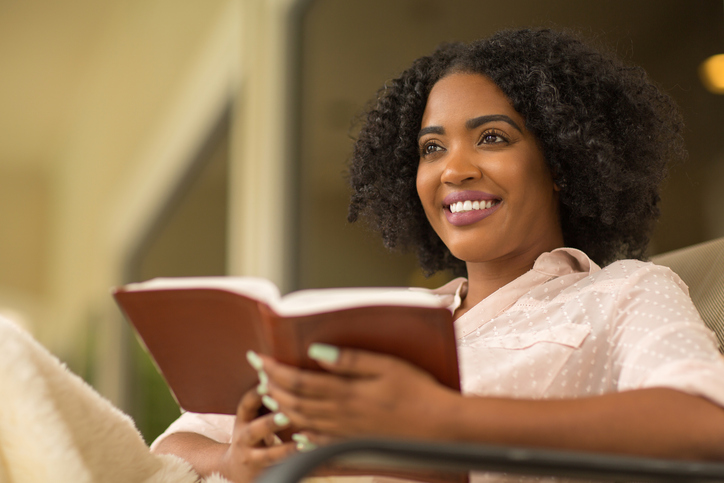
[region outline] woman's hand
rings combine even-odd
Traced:
[[[295,452],[295,443],[282,443],[275,437],[275,433],[289,425],[289,419],[282,413],[269,413],[257,418],[258,411],[262,404],[261,397],[255,388],[246,393],[239,404],[232,436],[231,442],[221,459],[219,469],[223,476],[235,482],[244,483],[251,481],[260,473],[269,466],[278,462]]]
[[[160,441],[153,451],[159,454],[174,454],[189,462],[197,473],[204,478],[214,473],[220,473],[228,479],[238,483],[246,483],[251,481],[268,466],[277,462],[295,452],[295,443],[281,444],[274,434],[289,425],[288,418],[280,413],[270,414],[258,417],[258,411],[261,406],[261,397],[254,388],[243,396],[237,410],[230,444],[221,443],[202,434],[191,432],[178,432],[170,434]]]
[[[301,370],[279,363],[268,357],[263,357],[264,369],[269,377],[269,395],[278,402],[280,410],[289,417],[295,427],[303,428],[313,442],[328,442],[328,437],[373,435],[432,439],[443,437],[444,425],[440,416],[453,409],[460,394],[440,385],[427,373],[398,358],[364,351],[314,344],[310,353],[328,373]],[[315,357],[315,347],[321,349]]]

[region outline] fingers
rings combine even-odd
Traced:
[[[347,406],[346,402],[352,396],[345,396],[331,397],[331,392],[344,393],[341,389],[333,390],[328,393],[320,392],[317,397],[301,396],[286,390],[273,382],[273,378],[270,376],[271,383],[269,388],[270,394],[263,397],[265,405],[273,411],[281,411],[275,415],[287,417],[292,427],[323,432],[332,432],[336,434],[335,428],[340,413]],[[315,385],[306,386],[302,384],[299,388],[308,388]],[[315,390],[302,392],[316,394]],[[327,377],[335,377],[340,380],[339,376],[333,376],[327,375]],[[342,381],[344,385],[350,381]],[[300,373],[306,372],[294,370]]]
[[[372,377],[381,375],[388,371],[391,366],[400,365],[407,365],[407,363],[398,358],[391,356],[357,349],[339,348],[330,345],[316,343],[310,345],[308,352],[309,357],[315,360],[326,369],[330,371],[338,374],[356,377]]]
[[[250,448],[247,457],[250,464],[259,467],[268,467],[297,452],[296,443],[290,442],[289,443],[285,443],[263,448]]]
[[[302,431],[292,435],[292,440],[297,443],[296,450],[303,452],[312,450],[319,446],[328,445],[341,440],[340,438],[333,437],[329,435],[319,433],[311,431]]]
[[[270,361],[264,365],[269,375],[269,394],[265,404],[270,403],[269,398],[273,399],[272,407],[282,411],[290,420],[293,427],[329,434],[338,435],[348,434],[344,429],[350,408],[356,408],[355,400],[360,391],[364,392],[372,379],[354,379],[334,374],[306,371]]]
[[[339,397],[343,396],[349,392],[348,381],[336,376],[321,372],[317,372],[302,370],[294,367],[279,363],[272,359],[268,358],[264,358],[264,368],[268,375],[271,385],[276,388],[281,389],[287,392],[309,398],[329,397],[327,396]]]
[[[280,389],[275,391],[274,396],[279,403],[285,414],[289,416],[292,425],[297,428],[314,429],[322,431],[330,429],[326,425],[334,420],[344,408],[344,400],[338,399],[314,399],[299,397]]]
[[[272,440],[276,432],[289,426],[290,422],[288,417],[282,413],[271,413],[246,422],[237,417],[232,438],[234,444],[238,444],[246,446],[265,446],[267,441]]]
[[[231,481],[248,482],[252,481],[266,468],[279,462],[297,451],[294,443],[277,444],[270,447],[258,448],[238,446],[231,445],[222,458],[219,467],[221,474]]]
[[[261,397],[255,389],[253,389],[246,392],[239,403],[236,416],[237,421],[249,422],[257,417],[258,411],[262,404]]]
[[[352,378],[369,378],[379,376],[388,372],[395,366],[410,366],[407,362],[391,356],[355,349],[342,349],[326,344],[311,344],[308,352],[309,356],[330,372]],[[306,397],[343,396],[348,393],[349,388],[344,379],[333,377],[327,374],[300,370],[296,368],[282,364],[269,357],[261,356],[264,370],[273,383],[286,391]]]
[[[272,407],[265,403],[272,411],[280,410],[289,417],[293,427],[328,435],[345,436],[364,433],[368,413],[377,411],[386,419],[389,408],[398,405],[397,394],[414,381],[422,381],[431,377],[408,363],[395,357],[354,349],[342,349],[328,345],[312,344],[309,353],[310,357],[318,361],[327,372],[318,372],[300,369],[280,363],[271,358],[262,356],[264,371],[269,375],[268,398],[273,399]]]

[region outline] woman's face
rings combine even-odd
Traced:
[[[453,73],[439,80],[431,90],[423,116],[419,136],[420,159],[417,175],[417,190],[427,217],[433,228],[456,257],[469,263],[518,260],[532,262],[539,254],[564,245],[558,214],[557,190],[536,139],[525,127],[525,120],[513,108],[504,93],[488,78],[479,74]]]

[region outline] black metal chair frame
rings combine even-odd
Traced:
[[[322,464],[344,456],[345,463],[354,463],[356,458],[362,461],[373,459],[376,465],[380,463],[402,469],[417,469],[432,468],[439,470],[501,472],[508,474],[544,476],[609,481],[666,482],[724,482],[724,464],[703,462],[670,460],[568,451],[515,447],[411,441],[362,439],[347,441],[319,448],[309,453],[298,453],[261,475],[256,483],[292,483],[300,480]]]

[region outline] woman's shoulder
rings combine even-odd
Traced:
[[[635,300],[659,303],[664,303],[668,300],[689,300],[689,288],[671,268],[645,261],[630,259],[616,261],[590,273],[564,288],[556,298],[556,302],[568,301],[572,302],[576,300],[580,302],[584,299],[594,301],[603,297],[612,301],[617,300],[619,304],[626,304]]]
[[[682,292],[688,297],[688,288],[681,278],[668,267],[636,259],[620,259],[602,267],[597,265],[579,250],[564,248],[550,253],[551,257],[543,260],[550,273],[551,278],[544,284],[543,289],[547,294],[551,294],[551,287],[557,287],[555,293],[567,300],[573,297],[587,293],[596,293],[623,294],[646,291],[651,292],[655,295],[672,291]],[[556,266],[550,261],[558,259],[558,267],[562,266],[560,262],[566,256],[565,269],[557,268],[557,274],[550,267]]]
[[[648,261],[629,259],[625,259],[616,261],[602,268],[598,273],[594,274],[594,280],[598,281],[613,280],[619,280],[623,286],[635,285],[639,286],[644,285],[650,285],[654,287],[661,286],[675,285],[688,293],[688,288],[678,275],[668,267]]]
[[[585,288],[589,290],[593,287],[616,287],[623,288],[636,284],[673,284],[688,292],[686,285],[670,268],[650,262],[636,259],[621,259],[604,266],[600,267],[581,250],[565,247],[542,254],[536,261],[533,270],[550,276],[548,284],[563,284],[573,290]]]

